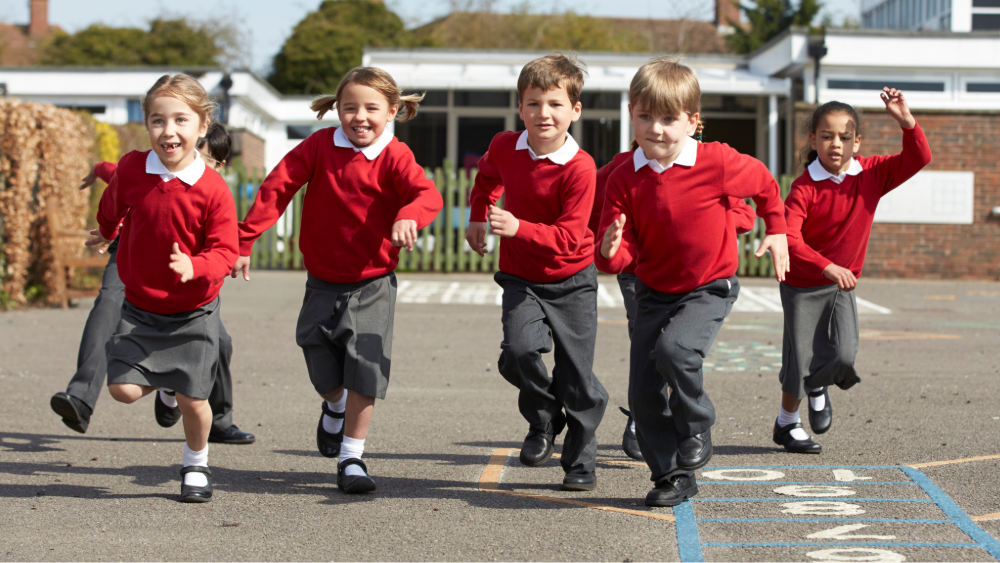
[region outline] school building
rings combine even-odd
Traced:
[[[885,85],[903,89],[930,142],[935,157],[929,168],[884,200],[877,213],[865,275],[890,277],[993,278],[1000,276],[1000,178],[995,157],[1000,145],[1000,33],[866,29],[828,30],[824,36],[810,36],[806,30],[790,29],[753,54],[685,54],[682,61],[695,70],[701,84],[705,141],[722,141],[763,161],[775,175],[800,173],[798,154],[807,142],[804,121],[816,104],[838,99],[862,109],[865,125],[862,155],[899,152],[902,139],[896,123],[886,116],[877,92]],[[221,117],[233,129],[237,153],[248,166],[270,170],[290,149],[316,129],[337,124],[335,113],[318,123],[305,96],[283,96],[252,72],[240,70],[227,74],[218,69],[164,68],[66,68],[0,67],[0,93],[29,100],[89,110],[97,119],[117,124],[142,121],[139,98],[162,73],[184,71],[196,75],[223,107]],[[405,90],[427,92],[416,120],[394,126],[394,134],[412,148],[419,163],[431,168],[448,162],[458,167],[472,168],[497,132],[521,128],[517,110],[516,79],[522,66],[543,52],[426,49],[366,49],[363,63],[387,70]],[[627,90],[633,74],[652,54],[578,53],[590,73],[582,95],[583,117],[570,132],[600,166],[628,146],[632,138],[627,113]]]

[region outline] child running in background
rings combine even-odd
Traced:
[[[108,384],[111,395],[120,402],[131,403],[159,389],[173,390],[183,419],[186,441],[183,458],[181,500],[185,502],[208,502],[212,496],[207,442],[212,422],[212,411],[206,400],[212,388],[220,353],[219,291],[237,256],[238,233],[235,207],[229,187],[217,173],[207,169],[197,150],[198,140],[207,133],[214,105],[196,78],[183,74],[160,77],[141,102],[152,149],[146,152],[133,151],[122,157],[114,177],[101,199],[98,214],[99,234],[86,244],[101,245],[101,251],[120,235],[116,266],[126,291],[120,320],[108,346]]]
[[[125,289],[118,274],[116,259],[118,238],[106,249],[110,257],[103,276],[102,287],[86,322],[78,356],[77,371],[72,378],[65,392],[56,393],[50,400],[50,405],[68,427],[80,433],[86,433],[107,372],[107,354],[106,345],[121,318],[121,310]],[[209,443],[248,444],[255,442],[255,436],[238,428],[232,421],[233,395],[231,373],[229,368],[232,355],[232,341],[220,320],[220,353],[216,377],[208,400],[213,413],[212,428],[209,435]],[[212,169],[221,174],[230,153],[231,139],[224,125],[213,121],[198,146],[202,157]],[[154,398],[154,413],[157,423],[164,427],[173,427],[181,416],[175,397],[162,389]],[[118,165],[111,162],[99,162],[82,182],[80,190],[90,186],[99,178],[109,185]]]
[[[471,217],[467,240],[473,250],[483,255],[488,223],[494,234],[505,237],[495,280],[503,289],[502,306],[503,339],[498,364],[501,375],[519,390],[518,408],[530,427],[520,452],[520,461],[527,466],[542,466],[553,454],[554,440],[564,427],[568,428],[561,457],[564,490],[592,490],[596,485],[596,430],[604,414],[608,395],[592,370],[597,330],[597,277],[593,262],[594,238],[587,225],[593,211],[596,171],[593,159],[568,135],[569,126],[581,117],[580,95],[585,75],[575,60],[557,53],[531,61],[522,68],[518,81],[518,106],[526,131],[498,133],[480,162],[471,198]],[[550,378],[541,354],[553,351],[555,365]],[[495,207],[502,194],[506,209]]]
[[[806,159],[807,169],[793,184],[785,206],[792,269],[780,289],[784,315],[783,358],[779,378],[782,388],[781,406],[773,431],[773,441],[792,453],[820,453],[822,448],[801,426],[799,411],[801,399],[809,395],[809,424],[816,434],[826,433],[832,424],[832,408],[827,387],[834,384],[845,390],[861,381],[854,368],[859,336],[855,288],[862,269],[876,208],[881,198],[917,173],[932,160],[926,137],[910,112],[901,90],[885,88],[880,96],[888,112],[902,128],[903,146],[900,155],[867,157],[857,156],[861,143],[861,123],[857,112],[849,105],[834,101],[818,106],[809,122],[810,151]]]
[[[249,257],[254,241],[277,221],[297,191],[308,183],[302,210],[300,247],[309,276],[296,330],[296,343],[302,348],[312,384],[324,401],[317,429],[317,447],[324,457],[339,457],[337,487],[347,493],[371,492],[377,487],[361,458],[376,398],[384,399],[389,379],[397,281],[394,274],[401,245],[412,250],[418,230],[430,224],[444,205],[441,196],[407,147],[386,131],[387,124],[398,117],[402,122],[415,117],[421,96],[403,96],[392,77],[382,69],[357,67],[343,76],[335,95],[320,96],[311,104],[319,119],[336,107],[342,127],[319,129],[287,154],[261,184],[255,201],[240,226],[240,257],[232,271],[233,278],[240,272],[249,281]]]
[[[610,173],[600,227],[603,236],[597,261],[603,271],[620,273],[635,259],[637,305],[631,349],[629,404],[636,426],[638,444],[656,487],[644,499],[648,506],[673,506],[698,493],[693,471],[707,464],[712,455],[711,428],[715,420],[715,408],[704,390],[702,363],[738,295],[736,235],[729,198],[753,197],[768,232],[756,254],[771,250],[777,279],[782,280],[788,267],[783,206],[776,181],[761,162],[720,143],[699,144],[690,137],[697,131],[700,108],[700,89],[694,71],[670,58],[661,58],[642,66],[631,82],[629,108],[638,146],[631,160]]]

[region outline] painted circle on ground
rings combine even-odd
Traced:
[[[819,561],[836,562],[887,562],[898,563],[906,560],[903,555],[891,551],[885,550],[862,548],[835,548],[806,553],[808,556]]]
[[[778,471],[754,469],[730,469],[726,470],[714,470],[701,473],[703,478],[720,480],[735,481],[768,481],[775,480],[785,477],[784,473]],[[755,475],[745,476],[733,475],[734,474],[757,474]]]
[[[857,493],[853,490],[845,487],[826,485],[789,485],[774,489],[774,492],[784,495],[802,497],[838,497],[851,496]]]
[[[782,504],[785,508],[782,513],[797,515],[839,515],[845,516],[865,514],[865,511],[859,505],[838,501],[796,501]]]

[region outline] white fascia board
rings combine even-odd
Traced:
[[[757,53],[748,61],[750,72],[757,75],[770,76],[781,74],[791,69],[797,68],[809,63],[808,48],[808,35],[800,33],[790,33],[781,40]]]
[[[831,66],[861,68],[932,69],[996,69],[1000,58],[1000,37],[954,36],[932,36],[922,37],[910,35],[885,36],[869,35],[851,35],[827,34],[825,40],[829,52],[822,60],[823,68]]]

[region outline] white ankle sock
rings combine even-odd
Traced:
[[[173,391],[168,389],[161,388],[159,391],[159,395],[160,399],[167,407],[174,408],[178,407],[176,396],[168,393],[173,393]]]
[[[183,467],[195,466],[208,467],[208,456],[209,448],[208,444],[202,451],[192,451],[186,443],[184,447],[183,463]],[[206,474],[192,472],[185,474],[183,483],[190,486],[203,487],[209,483]]]
[[[822,410],[826,407],[826,395],[821,395],[817,397],[809,397],[810,408],[815,411]],[[820,388],[808,391],[811,392],[821,392],[825,390],[825,386],[824,388]]]
[[[339,461],[343,461],[352,458],[361,459],[364,449],[365,439],[356,439],[345,436],[343,439]],[[344,475],[355,476],[362,476],[366,474],[359,465],[349,465],[344,470]]]
[[[778,424],[779,426],[784,427],[793,424],[800,423],[801,419],[798,411],[792,412],[785,411],[783,407],[779,407]],[[811,437],[801,428],[795,428],[790,433],[791,437],[796,440],[805,440]]]
[[[326,432],[333,434],[338,434],[343,426],[344,420],[343,418],[334,418],[324,414],[323,419],[323,427]],[[344,413],[346,408],[346,400],[348,391],[345,389],[340,399],[336,402],[326,401],[327,407],[334,412],[339,413]]]

